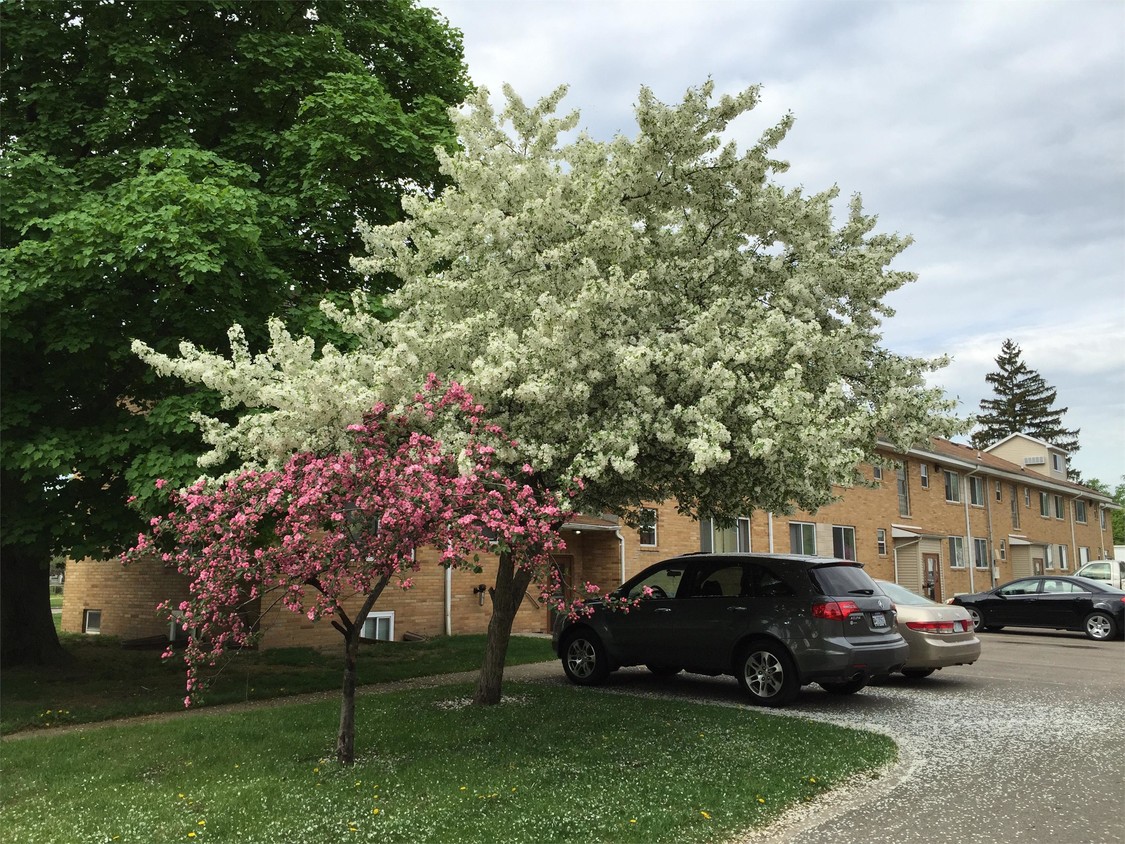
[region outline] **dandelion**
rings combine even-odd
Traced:
[[[711,819],[711,815],[706,811],[701,810],[700,813],[704,818],[704,819],[709,820]]]
[[[763,804],[766,802],[764,798],[760,796],[757,797],[757,801],[759,804]]]
[[[372,809],[372,815],[376,816],[380,814],[380,810],[377,806]]]
[[[631,824],[635,824],[637,823],[637,819],[633,818],[629,820],[630,825]]]

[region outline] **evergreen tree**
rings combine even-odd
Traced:
[[[1054,408],[1057,390],[1048,385],[1039,373],[1027,367],[1022,359],[1020,347],[1010,339],[1006,339],[996,360],[999,370],[986,375],[986,381],[993,386],[996,397],[980,401],[981,412],[977,420],[978,427],[972,436],[972,445],[980,450],[1014,433],[1026,434],[1054,445],[1072,455],[1079,450],[1078,438],[1079,430],[1063,428],[1062,417],[1068,408]]]

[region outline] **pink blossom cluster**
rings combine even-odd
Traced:
[[[342,601],[376,592],[390,580],[407,589],[418,566],[415,548],[439,548],[441,565],[473,568],[477,551],[510,553],[518,566],[532,568],[538,581],[547,580],[551,554],[564,548],[558,533],[564,514],[525,463],[520,481],[493,465],[498,448],[519,448],[495,425],[484,422],[484,410],[462,386],[432,377],[401,414],[377,404],[351,432],[356,446],[350,453],[321,455],[296,453],[278,471],[246,471],[211,490],[203,482],[170,494],[172,511],[151,521],[150,528],[123,557],[126,562],[155,554],[190,577],[190,599],[173,608],[164,603],[160,608],[188,631],[186,706],[199,697],[201,667],[214,664],[226,649],[253,643],[256,623],[269,599],[310,618],[343,617]],[[456,423],[463,439],[456,454],[425,429]]]

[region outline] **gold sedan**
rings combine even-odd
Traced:
[[[972,664],[980,657],[981,643],[974,630],[974,626],[967,610],[959,606],[940,604],[889,581],[876,580],[877,585],[894,602],[897,612],[897,623],[899,632],[910,646],[909,656],[902,670],[903,675],[912,678],[923,678],[944,666]]]

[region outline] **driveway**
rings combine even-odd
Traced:
[[[842,789],[784,818],[779,824],[744,839],[744,844],[818,844],[824,841],[854,842],[1024,844],[1119,844],[1125,837],[1125,645],[1120,641],[1092,642],[1076,634],[1009,630],[984,636],[982,658],[972,667],[947,668],[920,682],[898,677],[848,698],[829,696],[814,686],[805,687],[795,704],[778,713],[887,733],[899,744],[902,759],[873,783]],[[629,669],[611,675],[606,691],[664,694],[732,706],[746,705],[733,679],[689,676],[660,680],[643,669]]]

